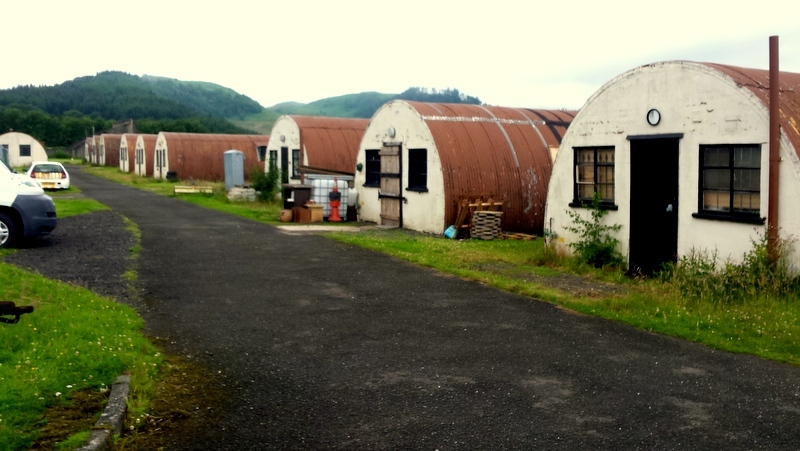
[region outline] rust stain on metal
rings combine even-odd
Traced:
[[[119,156],[120,144],[122,136],[121,134],[101,134],[100,138],[103,142],[105,154],[105,166],[119,167]]]
[[[466,197],[488,196],[503,203],[502,229],[510,231],[542,233],[544,223],[544,206],[552,168],[551,148],[557,148],[576,112],[572,111],[528,109],[460,104],[437,104],[409,101],[408,104],[415,108],[431,132],[440,158],[446,204],[445,219],[449,224],[456,218],[458,199]]]

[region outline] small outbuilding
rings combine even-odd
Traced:
[[[12,168],[17,167],[27,167],[34,161],[47,161],[48,159],[44,146],[40,142],[30,135],[23,133],[11,131],[0,135],[0,159]]]
[[[154,134],[139,134],[136,140],[134,152],[134,161],[133,172],[140,177],[153,177],[154,165],[155,145],[158,135]]]
[[[225,175],[224,168],[224,153],[229,150],[237,150],[242,152],[244,157],[244,171],[246,177],[254,170],[262,170],[258,155],[258,143],[263,143],[266,137],[262,135],[209,134],[160,132],[156,139],[153,172],[153,176],[158,179],[177,178],[184,180],[191,179],[209,181],[222,181]]]
[[[698,62],[668,61],[637,67],[609,81],[588,99],[570,126],[554,164],[545,215],[551,243],[567,254],[580,237],[570,231],[575,213],[587,219],[596,194],[600,207],[609,211],[603,219],[607,225],[620,225],[615,233],[631,272],[650,274],[662,265],[697,250],[724,261],[738,262],[765,233],[770,194],[777,195],[779,235],[793,244],[795,266],[799,259],[800,211],[795,203],[800,196],[800,74],[780,72],[780,150],[778,192],[769,194],[769,86],[769,71]]]
[[[119,150],[119,169],[123,172],[132,172],[134,167],[135,159],[135,150],[136,142],[138,138],[138,134],[126,134],[121,135]]]
[[[355,161],[364,132],[370,121],[366,119],[286,115],[280,117],[273,126],[267,146],[267,161],[264,168],[266,172],[275,164],[282,173],[282,184],[302,184],[302,173],[340,174],[353,176],[355,169]]]
[[[358,192],[358,206],[363,220],[425,232],[440,233],[455,222],[460,202],[465,199],[489,199],[502,204],[502,230],[539,234],[543,229],[544,207],[551,172],[553,155],[557,152],[563,135],[575,115],[573,111],[516,108],[458,104],[427,103],[396,100],[383,105],[373,116],[361,142],[356,162],[355,187]]]

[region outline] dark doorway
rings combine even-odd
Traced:
[[[281,182],[285,184],[289,182],[289,173],[288,168],[289,166],[288,147],[281,147],[280,151],[281,151],[280,155],[281,161],[280,160],[281,168]]]
[[[664,262],[675,262],[677,253],[678,215],[679,138],[649,138],[645,139],[630,139],[631,155],[630,239],[629,248],[629,272],[648,276],[661,269]]]

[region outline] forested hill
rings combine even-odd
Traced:
[[[146,76],[141,77],[121,72],[108,71],[92,76],[81,77],[53,86],[21,86],[6,90],[0,90],[0,107],[14,106],[27,108],[34,107],[54,116],[61,116],[68,112],[114,120],[124,120],[134,118],[175,119],[201,116],[221,118],[239,118],[259,113],[263,107],[253,100],[230,89],[212,83],[200,82],[189,82],[159,77]]]

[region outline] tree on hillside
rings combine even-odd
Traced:
[[[438,90],[434,88],[412,87],[396,96],[397,99],[415,101],[441,103],[453,103],[474,104],[481,105],[482,103],[479,98],[462,93],[458,89],[450,88],[442,90]]]

